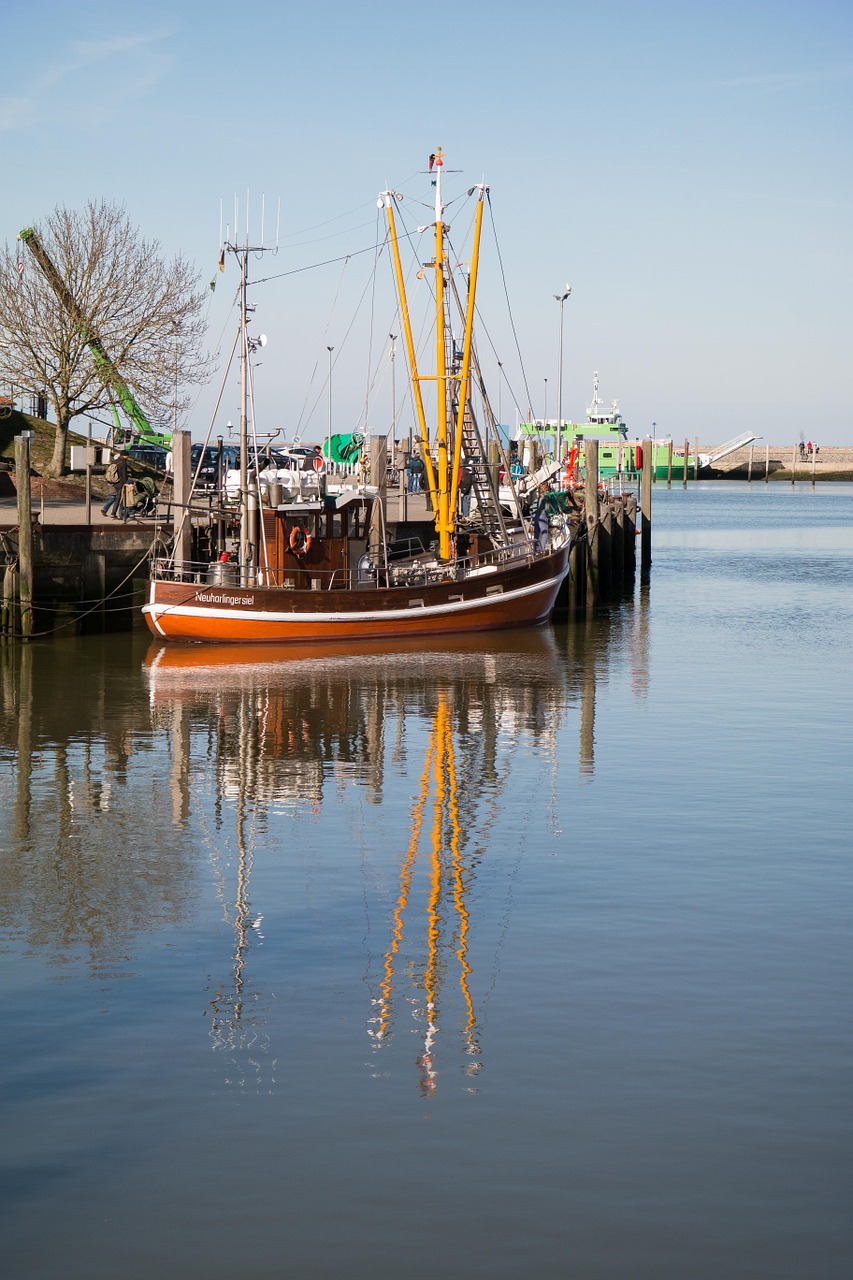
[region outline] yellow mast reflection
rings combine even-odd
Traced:
[[[447,691],[440,690],[431,728],[418,795],[412,810],[411,836],[400,871],[399,891],[393,914],[390,944],[384,958],[384,972],[379,1001],[378,1028],[371,1033],[379,1044],[388,1039],[393,1028],[394,965],[404,937],[404,914],[409,904],[418,852],[425,824],[431,780],[434,786],[426,900],[426,955],[420,980],[413,974],[414,986],[423,992],[423,1009],[414,1016],[424,1018],[423,1050],[416,1060],[419,1071],[419,1086],[423,1096],[432,1096],[437,1089],[438,1074],[435,1053],[439,1029],[441,989],[446,967],[441,943],[445,918],[442,907],[445,898],[458,921],[454,950],[459,968],[459,986],[465,1010],[464,1037],[466,1054],[476,1058],[480,1051],[476,1036],[476,1013],[469,981],[472,970],[468,957],[470,914],[465,900],[470,881],[463,859],[464,834],[461,818],[459,778],[456,767],[452,714]],[[468,1074],[477,1074],[480,1062],[467,1067]]]

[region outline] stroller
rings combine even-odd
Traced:
[[[153,479],[149,477],[141,477],[125,487],[125,499],[123,508],[122,517],[125,522],[129,519],[153,517],[156,513],[157,503],[157,494],[156,485]]]

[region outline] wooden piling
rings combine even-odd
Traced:
[[[690,451],[689,441],[685,438],[684,445],[684,463],[683,484],[683,488],[686,489],[688,484],[688,475]]]
[[[667,458],[667,489],[671,488],[672,478],[673,446],[673,441],[670,437],[668,441]]]
[[[371,518],[369,534],[369,549],[378,554],[383,544],[385,528],[387,524],[387,498],[385,484],[387,465],[387,441],[384,435],[372,435],[369,439],[369,484],[376,487],[381,495],[378,503],[374,503],[371,510]]]
[[[635,495],[628,495],[625,505],[626,518],[624,572],[623,582],[625,586],[632,586],[636,570],[636,536],[637,526],[636,522],[637,510],[637,504]]]
[[[587,568],[586,601],[588,609],[598,604],[600,585],[601,542],[600,533],[598,486],[599,466],[598,439],[588,439],[584,445],[585,471],[584,494],[584,505],[587,533]]]
[[[599,544],[599,595],[602,600],[610,598],[613,592],[613,576],[612,571],[613,549],[613,532],[614,518],[609,503],[605,503],[604,507],[600,511],[598,530]]]
[[[622,592],[625,574],[625,529],[626,523],[624,502],[619,498],[614,502],[613,510],[612,549],[611,572],[611,589],[614,595]]]
[[[748,482],[751,483],[753,475],[754,445],[750,445],[749,449],[748,472]]]
[[[17,595],[17,570],[14,564],[6,564],[3,581],[3,594],[2,613],[0,613],[0,633],[5,637],[12,637],[15,633],[15,603]]]
[[[585,584],[585,553],[584,540],[577,537],[577,529],[575,529],[569,555],[568,592],[568,609],[573,613],[583,607],[585,596],[584,592]]]
[[[791,477],[792,487],[795,483],[795,472],[796,466],[797,446],[795,445],[792,450],[791,473]]]
[[[767,445],[765,455],[765,483],[769,483],[769,445]]]
[[[179,564],[189,562],[192,557],[192,520],[189,508],[192,480],[191,449],[191,434],[187,431],[176,431],[172,438],[173,489],[173,525],[175,532],[174,560]]]
[[[651,540],[652,473],[653,465],[652,447],[644,442],[643,449],[640,506],[641,577],[641,581],[648,580],[652,561]]]
[[[19,580],[18,587],[20,606],[20,633],[25,639],[32,634],[33,626],[32,594],[33,582],[33,547],[30,472],[30,444],[29,433],[14,437],[15,450],[19,560]]]

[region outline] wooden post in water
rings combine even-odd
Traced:
[[[13,564],[6,564],[3,582],[3,592],[2,615],[0,622],[0,632],[5,637],[12,637],[15,632],[15,602],[17,594],[17,570]]]
[[[33,626],[32,596],[33,580],[33,548],[30,473],[30,441],[34,433],[27,431],[14,438],[16,472],[18,533],[19,543],[19,590],[21,635],[26,639],[32,634]]]
[[[813,444],[812,452],[812,474],[811,483],[813,488],[815,486],[816,474],[815,470],[816,464],[817,449]]]
[[[592,608],[598,603],[600,584],[600,568],[601,546],[598,491],[599,468],[598,463],[598,440],[593,438],[585,441],[585,472],[584,505],[588,547],[586,600],[588,608]]]
[[[192,522],[189,507],[192,478],[191,453],[191,434],[187,431],[176,431],[172,438],[173,489],[173,509],[172,513],[173,525],[176,537],[174,551],[176,566],[190,561],[192,552]]]
[[[749,451],[748,470],[748,482],[751,484],[753,473],[754,445],[750,445]]]
[[[652,481],[653,463],[652,450],[644,441],[642,461],[640,532],[641,554],[641,581],[648,581],[652,561],[651,532]]]
[[[668,441],[667,456],[667,489],[671,488],[672,476],[673,444],[671,436]]]
[[[372,504],[368,546],[368,551],[377,556],[383,547],[383,535],[387,520],[387,510],[385,485],[387,444],[385,436],[374,435],[369,438],[370,485],[379,489],[379,501]]]
[[[791,477],[792,487],[795,483],[795,472],[796,462],[797,446],[795,445],[792,450],[791,473]]]
[[[769,483],[769,445],[767,445],[765,455],[765,483]]]
[[[613,574],[612,570],[613,548],[613,530],[614,518],[609,502],[605,500],[604,507],[600,509],[599,528],[599,593],[602,600],[610,598],[613,588]]]
[[[688,484],[688,474],[690,450],[689,441],[685,438],[684,445],[684,463],[683,488],[686,489]]]
[[[613,508],[611,573],[611,592],[615,595],[622,592],[625,573],[625,550],[624,546],[625,538],[625,508],[624,501],[619,497],[616,501]]]
[[[632,586],[636,569],[636,534],[637,528],[636,523],[637,505],[635,495],[629,495],[625,505],[626,515],[624,569],[624,586]]]

